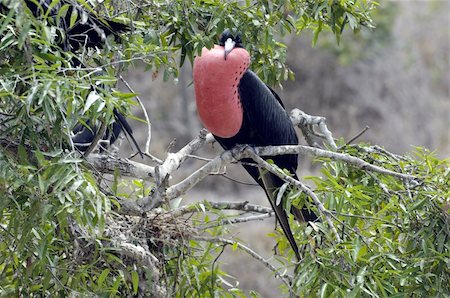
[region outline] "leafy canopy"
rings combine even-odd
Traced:
[[[355,31],[374,27],[370,15],[376,4],[371,1],[342,0],[338,1],[232,1],[210,0],[140,1],[138,6],[130,1],[75,1],[89,12],[130,24],[132,32],[124,34],[119,44],[110,39],[102,50],[66,53],[57,45],[65,35],[59,25],[68,11],[65,7],[55,16],[44,14],[35,18],[23,1],[0,0],[0,293],[14,296],[65,296],[69,294],[128,295],[151,289],[153,272],[150,267],[119,254],[114,239],[123,221],[118,220],[118,197],[133,200],[149,195],[153,184],[139,180],[121,180],[117,175],[108,184],[74,150],[70,134],[76,124],[99,120],[110,124],[114,107],[125,113],[134,103],[134,95],[116,90],[117,73],[137,63],[143,63],[156,75],[162,71],[165,79],[177,78],[179,67],[199,53],[204,46],[211,47],[225,27],[236,28],[242,31],[245,43],[252,56],[252,68],[269,84],[273,85],[294,76],[285,63],[287,47],[278,39],[285,34],[312,32],[314,45],[323,30],[331,30],[338,42],[345,28]],[[449,164],[439,160],[425,150],[419,150],[416,157],[393,158],[386,154],[366,152],[368,146],[356,146],[344,149],[349,153],[394,170],[407,172],[420,177],[417,185],[408,185],[391,177],[371,174],[331,160],[321,160],[324,178],[310,177],[327,209],[336,211],[336,224],[342,232],[344,241],[336,246],[326,227],[319,223],[312,227],[297,226],[297,240],[305,245],[304,259],[294,280],[294,290],[303,295],[359,295],[386,296],[417,293],[448,294],[448,228]],[[215,243],[187,240],[175,233],[169,241],[160,241],[156,232],[168,233],[168,226],[148,226],[148,234],[139,236],[148,240],[149,250],[160,257],[165,287],[180,296],[244,296],[243,292],[226,281],[230,277],[218,267],[217,257],[225,246]],[[218,211],[211,214],[201,208],[184,234],[227,216]],[[212,236],[226,235],[227,229],[221,226],[207,229]],[[291,197],[294,204],[302,204],[305,198],[294,191]],[[75,55],[86,67],[76,68],[72,62]],[[277,233],[280,248],[287,247],[286,240]],[[281,266],[285,267],[291,261],[280,257]],[[53,0],[52,7],[63,1]]]

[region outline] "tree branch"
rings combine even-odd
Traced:
[[[203,146],[208,140],[212,138],[212,135],[208,137],[208,133],[206,129],[202,129],[197,137],[195,138],[186,145],[176,153],[168,153],[167,157],[161,166],[159,166],[161,176],[165,176],[166,174],[170,174],[179,167],[184,160],[194,152]]]
[[[123,176],[137,178],[142,179],[155,178],[155,168],[142,163],[141,163],[126,159],[115,158],[104,154],[92,154],[85,158],[87,163],[98,171],[104,173],[110,174],[114,174],[117,169],[122,177]]]
[[[333,160],[337,160],[342,161],[367,171],[377,172],[383,174],[393,176],[397,178],[409,180],[413,180],[418,178],[411,175],[400,173],[395,172],[369,163],[361,159],[347,154],[334,152],[327,150],[306,146],[298,145],[287,145],[285,146],[277,146],[255,147],[254,151],[257,155],[262,156],[284,155],[287,154],[309,154],[318,157],[322,157],[329,158]]]
[[[326,123],[326,118],[319,116],[315,116],[309,115],[298,109],[293,109],[290,114],[291,121],[293,122],[294,126],[298,126],[301,130],[308,144],[313,147],[318,147],[311,137],[311,134],[321,138],[334,150],[338,149],[337,148],[331,133],[328,129]],[[320,133],[321,134],[317,134],[313,129],[314,124],[318,126]]]
[[[213,209],[218,210],[235,210],[249,212],[260,213],[264,214],[273,212],[272,208],[259,205],[251,204],[247,201],[239,202],[233,202],[235,201],[229,202],[225,201],[221,202],[208,201],[204,201],[195,203],[190,205],[186,205],[177,209],[172,211],[172,213],[175,217],[183,215],[188,213],[197,212],[205,210],[209,210]]]
[[[237,245],[237,247],[251,256],[255,259],[262,263],[263,265],[274,273],[276,278],[279,278],[289,289],[292,293],[291,282],[292,284],[292,277],[285,273],[281,273],[271,264],[267,261],[261,256],[253,250],[239,242],[228,239],[217,237],[191,236],[191,240],[204,241],[215,243],[220,243],[233,246],[233,245]]]
[[[283,172],[278,170],[264,160],[258,155],[249,147],[244,151],[250,158],[257,162],[260,167],[265,169],[281,178],[285,181],[290,183],[296,186],[308,195],[312,199],[314,203],[318,208],[320,212],[324,215],[327,222],[330,227],[335,235],[337,242],[341,242],[340,236],[331,220],[332,214],[327,210],[325,208],[323,204],[319,199],[315,193],[308,187],[299,181],[287,175]]]
[[[256,215],[252,215],[245,217],[227,218],[216,222],[206,226],[202,229],[207,229],[219,226],[230,225],[241,223],[244,223],[252,221],[261,221],[274,216],[275,212],[272,212],[268,213],[260,214]]]

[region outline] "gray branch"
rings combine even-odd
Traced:
[[[206,201],[199,202],[189,205],[184,206],[172,211],[172,213],[175,217],[183,215],[188,213],[197,212],[205,210],[215,209],[216,210],[235,210],[249,212],[259,213],[263,214],[267,213],[271,213],[273,212],[272,208],[259,205],[251,204],[247,201],[240,202],[236,202],[232,201],[232,202],[223,201],[223,202],[208,201],[204,200]],[[201,206],[199,205],[203,205],[203,209]]]
[[[342,161],[367,171],[376,172],[387,175],[393,176],[397,178],[409,180],[413,180],[418,178],[411,175],[400,173],[395,172],[375,165],[369,163],[359,158],[350,155],[312,147],[308,146],[296,145],[287,145],[285,146],[278,146],[256,147],[254,149],[255,153],[261,156],[283,155],[286,154],[309,154],[318,157],[322,157],[329,158],[333,160],[337,160]]]
[[[110,174],[114,174],[118,170],[121,176],[137,178],[147,180],[155,177],[155,168],[142,163],[137,162],[127,159],[123,159],[117,158],[103,154],[92,154],[85,158],[89,166],[91,166],[97,171],[103,173]]]
[[[229,218],[220,220],[210,224],[204,227],[203,229],[207,229],[220,226],[237,224],[242,223],[244,223],[254,221],[261,221],[274,216],[275,215],[274,211],[269,213],[260,214],[256,215],[252,215],[244,217]]]
[[[326,122],[326,118],[319,116],[315,116],[309,115],[298,109],[293,109],[290,114],[291,120],[293,122],[294,126],[298,126],[301,130],[309,146],[318,147],[318,146],[315,142],[311,136],[312,135],[322,138],[332,149],[332,150],[336,150],[337,148],[331,133],[328,129]],[[314,129],[315,124],[318,128],[320,133],[316,133]]]

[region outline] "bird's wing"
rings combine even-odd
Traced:
[[[277,93],[268,85],[265,86],[270,90],[272,94],[276,99],[278,102],[283,108],[284,109],[286,109],[281,99]]]
[[[244,112],[244,119],[243,128],[248,127],[254,128],[253,131],[244,134],[252,136],[250,140],[242,140],[248,142],[247,144],[257,146],[280,145],[298,145],[298,139],[294,128],[290,119],[281,102],[281,100],[275,92],[270,89],[251,71],[247,71],[242,78],[239,85],[239,93]],[[297,155],[285,155],[270,158],[281,168],[285,168],[294,173],[297,167]]]
[[[244,122],[241,130],[236,137],[240,143],[256,146],[281,145],[298,144],[298,140],[294,129],[291,122],[278,97],[251,71],[247,71],[241,79],[239,85],[239,94],[244,113]],[[275,175],[265,172],[263,173],[255,168],[247,165],[245,168],[249,173],[264,189],[281,227],[298,259],[300,259],[299,251],[290,227],[287,213],[284,209],[282,204],[276,205],[275,191],[283,185],[284,181]],[[282,168],[286,168],[294,174],[297,167],[297,155],[286,155],[280,156],[265,157],[265,159],[272,159],[276,165]]]

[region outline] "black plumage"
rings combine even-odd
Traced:
[[[241,128],[237,134],[230,138],[222,138],[215,135],[215,139],[221,144],[224,149],[231,149],[239,144],[247,144],[251,146],[288,145],[298,145],[298,139],[295,130],[289,117],[278,95],[261,81],[257,75],[248,69],[244,74],[239,83],[238,89],[244,114],[244,119]],[[271,173],[263,173],[255,166],[250,165],[253,161],[247,159],[242,161],[244,162],[244,167],[257,183],[264,189],[275,212],[278,220],[294,251],[298,260],[300,258],[298,247],[292,234],[286,213],[282,205],[275,205],[276,196],[275,192],[285,183],[282,179]],[[277,156],[268,156],[263,158],[267,160],[270,159],[279,167],[288,170],[296,180],[297,177],[295,173],[298,165],[297,155],[281,155]],[[299,211],[296,207],[292,207],[291,211],[297,219],[308,221],[316,221],[317,217],[313,212],[305,208]]]
[[[81,5],[75,1],[61,0],[51,8],[52,0],[24,0],[25,4],[30,10],[34,16],[38,18],[47,14],[56,24],[62,31],[65,35],[60,37],[58,44],[64,51],[74,53],[80,49],[85,48],[103,48],[108,36],[113,36],[117,42],[121,39],[119,34],[130,30],[128,25],[102,18],[90,11],[89,12]],[[63,8],[65,12],[59,17],[58,16]],[[74,15],[76,19],[72,19]]]
[[[120,40],[120,34],[129,30],[129,26],[124,24],[102,18],[85,8],[76,1],[61,0],[55,5],[53,0],[23,0],[26,6],[37,19],[43,17],[47,14],[47,20],[60,29],[58,37],[55,44],[65,52],[70,52],[76,54],[85,49],[92,48],[104,48],[108,36],[113,36],[116,41]],[[110,144],[114,143],[119,136],[120,132],[124,131],[126,136],[130,138],[138,151],[142,157],[142,153],[133,135],[132,129],[123,115],[117,109],[113,109],[115,122],[108,127],[101,139]],[[87,127],[79,123],[73,130],[74,136],[72,139],[75,144],[77,149],[83,152],[87,149],[95,138],[98,127],[87,120]],[[83,62],[75,54],[70,61],[74,66],[84,67]],[[7,6],[0,4],[0,10],[7,11]]]

